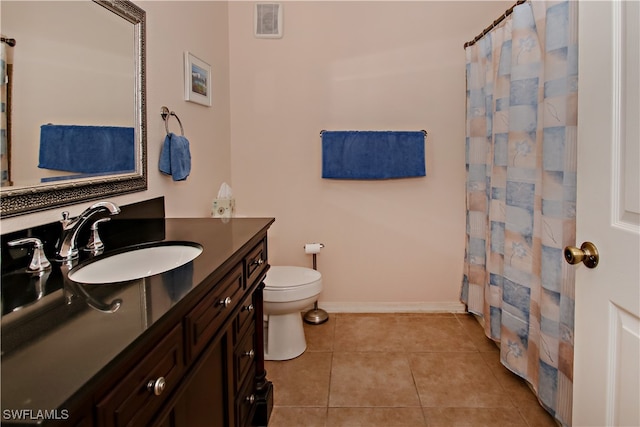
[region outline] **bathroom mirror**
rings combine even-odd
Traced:
[[[3,0],[0,4],[2,37],[15,39],[15,46],[3,45],[9,69],[9,95],[6,106],[7,138],[3,140],[3,166],[3,184],[0,190],[0,215],[8,217],[115,195],[145,190],[147,186],[146,139],[145,24],[145,11],[127,0],[62,1],[35,1]],[[83,173],[49,167],[45,171],[41,162],[44,138],[43,127],[52,124],[67,127],[128,129],[130,168]],[[101,149],[95,151],[100,162],[109,162],[114,156],[100,144]],[[86,144],[95,148],[97,143]]]

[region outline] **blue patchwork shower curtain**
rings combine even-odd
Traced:
[[[563,247],[575,241],[577,87],[578,79],[577,2],[536,0],[517,5],[510,16],[476,43],[466,48],[467,100],[466,146],[467,180],[467,229],[462,298],[469,311],[483,317],[486,336],[500,343],[501,363],[531,384],[543,406],[564,425],[571,425],[574,311],[574,269],[563,261]]]
[[[7,72],[7,48],[4,41],[0,43],[0,186],[10,185],[9,176],[9,165],[8,126],[7,116],[8,112],[7,99],[8,95]]]

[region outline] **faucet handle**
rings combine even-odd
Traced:
[[[93,255],[98,255],[102,253],[104,249],[104,244],[101,239],[99,234],[98,229],[99,224],[105,222],[110,221],[111,218],[107,217],[96,220],[91,226],[91,234],[88,242],[86,246],[83,250],[92,252]]]
[[[25,245],[29,244],[33,244],[35,249],[29,266],[27,271],[32,272],[42,272],[51,268],[51,264],[47,258],[44,252],[43,245],[40,239],[31,237],[27,238],[23,238],[10,241],[6,244],[11,247]]]
[[[62,220],[61,218],[60,222],[62,225],[63,229],[66,229],[72,221],[69,211],[63,211],[61,215],[62,216]]]

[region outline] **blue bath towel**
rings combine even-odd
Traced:
[[[169,133],[165,138],[161,151],[159,163],[159,170],[165,174],[171,175],[174,181],[178,181],[185,180],[190,173],[191,167],[191,157],[190,153],[189,142],[187,138],[183,136],[178,136],[173,133]]]
[[[322,178],[337,179],[370,180],[420,177],[426,175],[425,161],[425,135],[423,131],[322,131]]]
[[[41,128],[39,158],[38,168],[58,170],[80,173],[89,173],[128,172],[135,171],[135,136],[133,127],[96,126],[61,125],[43,125]]]
[[[117,171],[97,173],[85,173],[69,175],[60,176],[44,177],[40,178],[40,182],[44,183],[46,182],[65,181],[71,179],[77,179],[81,178],[105,176],[111,175],[131,172],[130,170],[128,171]]]

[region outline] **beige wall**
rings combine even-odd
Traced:
[[[168,217],[209,217],[211,202],[223,180],[231,185],[236,196],[239,215],[277,217],[270,234],[271,263],[311,266],[311,257],[303,253],[304,242],[319,241],[327,245],[317,260],[326,285],[320,301],[328,308],[375,309],[457,309],[464,247],[464,52],[462,46],[511,5],[511,1],[480,2],[364,2],[284,2],[284,38],[273,40],[253,38],[253,2],[172,2],[136,1],[147,13],[147,79],[149,190],[110,199],[123,204],[165,195]],[[378,182],[353,182],[321,180],[319,131],[323,129],[426,129],[427,178]],[[178,113],[191,144],[193,160],[192,175],[184,182],[176,183],[156,170],[165,130],[158,111],[163,104]],[[183,101],[183,53],[187,49],[213,66],[213,107],[209,108]],[[59,219],[61,208],[0,221],[3,233]],[[90,204],[86,203],[68,208],[74,215]],[[177,130],[177,123],[171,121],[171,130]]]
[[[508,8],[512,2],[284,2],[284,37],[280,39],[255,39],[252,34],[253,2],[233,2],[229,4],[231,99],[231,137],[233,186],[239,215],[277,217],[270,233],[270,263],[311,266],[311,256],[304,254],[303,243],[316,241],[326,244],[318,258],[318,268],[323,274],[324,289],[319,302],[327,308],[355,310],[460,309],[458,301],[464,252],[465,210],[464,192],[465,182],[465,61],[463,45]],[[322,180],[320,130],[427,130],[426,153],[427,177],[375,182]]]
[[[134,1],[146,11],[147,29],[147,108],[148,130],[148,162],[149,178],[147,191],[108,199],[120,204],[126,204],[165,195],[167,217],[198,217],[209,216],[211,203],[221,183],[231,180],[229,106],[228,26],[226,2],[183,1],[177,2],[151,1]],[[175,111],[185,128],[185,134],[190,141],[192,160],[192,172],[188,179],[182,182],[173,182],[170,177],[160,174],[157,166],[165,131],[160,111],[163,105]],[[213,77],[213,106],[209,108],[183,100],[183,53],[186,49],[211,65]],[[39,213],[0,220],[0,226],[3,233],[58,220],[62,210],[69,210],[74,216],[91,203],[84,203],[80,205],[54,209]],[[170,131],[179,132],[179,126],[173,118],[170,123]]]

